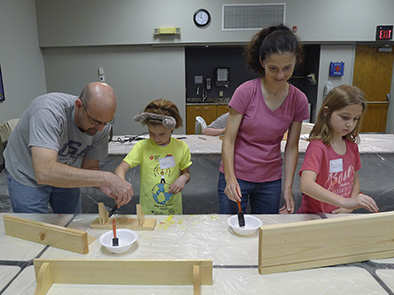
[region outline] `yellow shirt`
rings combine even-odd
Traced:
[[[178,214],[182,214],[182,198],[181,193],[174,195],[168,192],[170,186],[180,175],[180,171],[186,169],[192,164],[190,151],[186,143],[171,137],[170,143],[164,147],[156,145],[150,138],[137,142],[133,148],[123,160],[129,164],[131,168],[140,165],[140,203],[145,214],[162,214],[167,215]],[[175,166],[162,169],[160,165],[159,159],[173,156],[175,161]]]

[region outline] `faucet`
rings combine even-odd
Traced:
[[[205,102],[207,98],[207,94],[204,88],[203,87],[202,94],[202,101]]]

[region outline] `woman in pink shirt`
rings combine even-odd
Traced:
[[[218,185],[219,213],[226,214],[234,214],[238,211],[236,201],[240,201],[244,212],[250,200],[251,214],[268,214],[279,213],[279,207],[282,189],[282,171],[281,140],[288,129],[288,135],[284,155],[284,183],[283,187],[284,205],[281,209],[284,213],[294,213],[294,204],[292,193],[293,180],[298,159],[298,143],[301,129],[302,121],[309,118],[308,101],[304,93],[287,82],[293,74],[294,68],[301,55],[302,51],[296,36],[284,24],[267,28],[255,35],[245,50],[245,55],[250,68],[262,77],[245,82],[236,89],[229,104],[230,108],[228,121],[222,147],[222,160]]]
[[[374,200],[370,197],[360,193],[360,185],[358,171],[361,167],[357,143],[359,139],[359,133],[361,118],[365,108],[364,93],[358,88],[348,85],[341,85],[330,91],[323,102],[315,125],[310,134],[310,142],[306,151],[304,161],[300,171],[301,180],[300,187],[303,194],[302,204],[297,213],[347,213],[358,208],[364,208],[372,212],[377,212],[378,208]]]

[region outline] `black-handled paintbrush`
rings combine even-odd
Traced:
[[[244,228],[245,224],[244,214],[241,208],[241,204],[240,201],[237,200],[238,207],[239,209],[238,214],[238,218],[239,226]],[[240,194],[238,190],[238,188],[236,188],[237,193],[240,198],[241,198]]]
[[[115,205],[109,213],[109,217],[108,215],[109,219],[115,212],[118,208],[118,206],[116,203]]]

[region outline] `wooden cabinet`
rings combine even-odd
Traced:
[[[211,123],[219,116],[224,113],[228,112],[228,105],[186,105],[186,134],[195,134],[195,120],[196,116],[201,116],[206,122],[208,126]]]
[[[219,117],[219,116],[228,112],[229,112],[229,106],[227,105],[217,105],[217,117]]]

